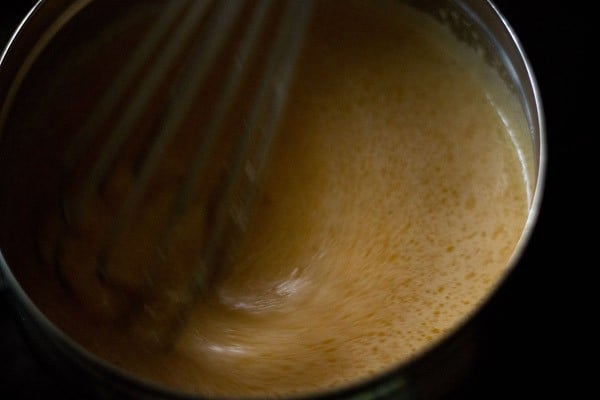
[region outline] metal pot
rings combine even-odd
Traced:
[[[531,201],[528,220],[510,267],[516,269],[531,237],[541,204],[546,160],[545,129],[541,100],[532,69],[514,32],[492,2],[483,0],[430,0],[426,1],[408,0],[407,2],[430,13],[450,27],[459,38],[479,50],[500,75],[519,100],[519,105],[528,126],[535,155],[534,166],[535,189]],[[87,396],[98,398],[184,399],[198,398],[168,390],[140,380],[91,354],[59,330],[37,307],[22,288],[5,259],[0,252],[0,290],[10,304],[27,339],[42,361],[58,372]],[[422,354],[414,360],[368,382],[333,393],[324,393],[321,398],[373,398],[428,399],[438,398],[449,392],[472,371],[479,349],[478,335],[481,331],[481,322],[476,314],[438,345]],[[0,140],[7,113],[23,81],[41,53],[72,18],[88,5],[92,0],[40,0],[15,33],[0,59]],[[0,187],[0,202],[10,202],[10,189]]]

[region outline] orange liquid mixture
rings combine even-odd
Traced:
[[[529,145],[510,109],[510,99],[476,55],[454,41],[449,32],[425,15],[395,2],[319,2],[296,73],[289,102],[265,182],[264,191],[251,230],[234,264],[212,289],[209,298],[198,301],[170,352],[158,351],[142,343],[144,323],[125,329],[110,318],[110,304],[93,303],[103,296],[91,271],[78,266],[65,270],[81,295],[77,303],[57,285],[52,286],[44,272],[21,272],[23,284],[41,309],[56,323],[88,349],[120,367],[175,389],[203,394],[235,396],[305,394],[363,380],[401,364],[440,340],[473,312],[505,274],[528,215],[530,186]],[[148,319],[155,304],[147,304]],[[77,257],[76,249],[63,258]]]

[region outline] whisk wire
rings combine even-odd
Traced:
[[[178,222],[185,214],[190,204],[193,190],[205,172],[210,154],[220,133],[228,111],[232,106],[231,99],[239,89],[245,71],[245,67],[258,43],[258,39],[263,21],[275,1],[270,0],[258,2],[238,49],[237,63],[233,65],[229,72],[227,80],[223,87],[222,94],[218,100],[211,119],[203,135],[204,139],[192,162],[190,170],[183,182],[177,196],[167,222],[161,232],[161,236],[159,240],[158,251],[168,247],[168,240],[173,237],[172,233]],[[164,262],[163,257],[154,257],[154,263]],[[150,268],[150,277],[157,266],[155,265]],[[196,79],[202,76],[197,75]]]
[[[66,151],[64,158],[64,166],[67,171],[71,171],[84,155],[98,131],[117,103],[119,99],[123,97],[128,86],[140,72],[141,68],[147,63],[152,53],[156,51],[160,42],[178,19],[187,5],[186,1],[171,1],[167,6],[154,26],[149,31],[146,37],[135,50],[121,72],[115,76],[113,84],[109,86],[90,116],[84,126]]]
[[[213,264],[215,256],[222,253],[220,248],[226,245],[227,241],[239,237],[247,228],[248,218],[259,187],[257,179],[263,175],[276,128],[279,121],[288,91],[293,69],[307,22],[310,10],[306,4],[292,0],[288,2],[276,36],[277,40],[272,51],[262,78],[256,101],[248,119],[244,132],[239,141],[233,161],[228,171],[229,178],[215,210],[217,224],[208,240],[207,251],[201,256],[199,264]],[[210,281],[201,275],[195,281],[195,286]],[[194,270],[202,274],[209,268],[200,266]]]
[[[175,59],[185,48],[186,44],[194,32],[211,2],[203,1],[192,1],[190,9],[185,12],[183,20],[177,24],[176,30],[172,35],[167,45],[161,49],[161,55],[152,66],[144,80],[144,84],[139,86],[138,90],[112,132],[92,168],[88,177],[82,189],[72,204],[67,205],[67,209],[74,210],[76,216],[80,214],[90,198],[95,194],[100,183],[105,176],[130,132],[134,131],[133,127],[142,115],[150,100],[167,73]],[[120,92],[125,89],[115,89],[115,92]],[[142,60],[134,59],[134,63]]]
[[[245,232],[260,186],[258,180],[262,177],[269,157],[269,153],[286,99],[293,74],[293,67],[299,54],[311,11],[310,2],[303,3],[291,0],[287,2],[284,15],[281,20],[267,66],[263,73],[263,77],[256,101],[236,151],[236,155],[229,171],[229,179],[215,211],[216,223],[207,242],[205,249],[198,258],[194,276],[187,293],[188,298],[179,310],[179,321],[185,321],[185,314],[193,304],[196,297],[214,278],[208,274],[219,274],[219,270],[231,255],[235,253],[235,247]],[[178,326],[174,324],[175,332]]]
[[[228,0],[218,2],[218,9],[215,17],[210,20],[210,25],[187,64],[188,68],[181,76],[175,86],[174,94],[177,98],[171,103],[152,142],[150,149],[136,178],[133,189],[129,191],[105,243],[100,251],[99,275],[106,281],[108,281],[106,274],[106,255],[118,239],[120,233],[129,222],[134,210],[141,200],[146,188],[150,181],[169,142],[177,132],[185,116],[189,111],[198,89],[207,75],[208,71],[214,64],[219,52],[228,38],[235,26],[234,22],[239,17],[243,4],[242,0]],[[211,147],[205,143],[200,148]],[[148,276],[152,276],[151,272]]]

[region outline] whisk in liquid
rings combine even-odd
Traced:
[[[152,343],[166,345],[172,342],[195,300],[224,272],[247,228],[260,190],[260,182],[285,104],[294,68],[310,18],[312,5],[310,1],[231,0],[207,1],[165,1],[165,8],[124,63],[65,153],[62,205],[64,215],[42,225],[41,256],[53,262],[64,287],[96,312],[134,326]]]

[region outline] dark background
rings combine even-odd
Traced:
[[[498,0],[494,2],[514,29],[531,63],[541,91],[547,127],[548,161],[543,206],[531,242],[518,267],[480,319],[480,324],[487,326],[478,340],[483,344],[477,366],[467,380],[448,398],[455,399],[587,398],[594,397],[594,391],[587,393],[586,382],[592,382],[596,359],[590,322],[597,318],[597,311],[593,310],[598,290],[591,278],[600,265],[596,252],[598,234],[594,207],[597,203],[598,150],[596,146],[598,107],[596,54],[600,48],[595,30],[600,21],[591,8],[592,2],[554,2],[538,0]],[[35,399],[47,396],[68,399],[64,387],[34,361],[9,314],[8,306],[0,302],[0,399]],[[4,46],[19,21],[35,2],[30,0],[2,2],[0,6],[0,48]]]

